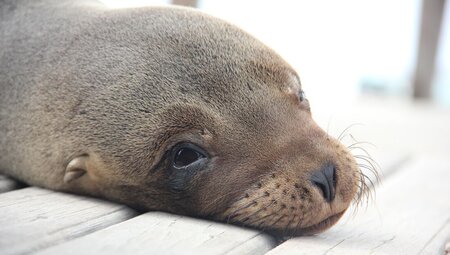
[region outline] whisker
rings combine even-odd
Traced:
[[[364,178],[366,180],[371,183],[369,184],[371,185],[367,185],[367,188],[370,190],[375,187],[375,184],[374,183],[366,174],[362,173],[361,174]]]
[[[286,234],[286,232],[290,224],[291,224],[295,217],[295,213],[290,220],[288,222],[283,231],[283,236],[287,235]]]
[[[356,164],[360,167],[362,167],[367,170],[374,175],[375,178],[377,183],[378,183],[378,174],[374,168],[373,168],[369,165],[368,165],[361,163]]]
[[[349,148],[354,148],[354,146],[362,144],[370,145],[374,147],[376,147],[374,144],[366,141],[358,141],[360,142],[356,142],[346,147],[348,148],[351,149]]]
[[[366,204],[367,207],[369,203],[372,199],[372,194],[375,194],[371,192],[374,189],[371,189],[371,186],[374,188],[373,183],[370,178],[368,178],[366,174],[361,173],[362,178],[364,185],[364,192]],[[371,184],[371,185],[370,187],[367,183],[368,180]]]
[[[230,221],[232,219],[240,215],[239,213],[238,215],[238,212],[251,206],[257,203],[255,202],[257,201],[252,201],[251,203],[247,204],[244,206],[239,208],[232,213],[227,217],[227,219],[226,223],[228,224]]]
[[[380,179],[379,174],[376,167],[370,161],[366,159],[360,158],[357,159],[362,160],[365,162],[369,164],[370,165],[361,164],[363,163],[358,163],[358,165],[365,166],[365,170],[366,169],[372,173],[375,178],[375,180],[378,184],[380,181]]]
[[[355,205],[355,212],[364,204],[368,206],[370,201],[374,201],[375,194],[374,189],[376,185],[380,183],[380,176],[379,171],[380,167],[376,161],[372,157],[367,149],[362,147],[369,145],[375,147],[375,145],[369,142],[363,141],[358,141],[352,134],[347,132],[348,128],[338,137],[338,141],[342,141],[345,137],[350,137],[353,142],[346,148],[352,152],[353,156],[357,162],[358,169],[359,173],[359,179],[357,183],[357,193],[353,201]]]
[[[363,155],[370,157],[371,157],[370,153],[365,149],[361,147],[355,146],[351,147],[346,147],[351,151],[356,151],[358,150],[364,153]]]
[[[299,218],[296,224],[295,228],[293,228],[293,231],[291,235],[289,236],[293,236],[298,228],[303,218],[299,215]]]
[[[378,176],[377,168],[373,165],[373,163],[366,159],[361,158],[357,158],[357,159],[362,162],[358,162],[358,164],[364,165],[367,166],[369,171],[376,177]],[[368,165],[365,164],[367,163]]]
[[[342,136],[351,128],[358,125],[364,125],[361,123],[355,123],[348,126],[348,127],[344,129],[338,137],[337,139],[338,141],[342,141]]]
[[[256,218],[256,219],[252,221],[247,223],[247,224],[251,225],[249,224],[253,224],[257,222],[265,219],[269,217],[274,215],[276,213],[271,213],[269,214],[268,214],[262,217],[258,218]],[[259,226],[261,223],[258,225]]]
[[[264,207],[263,207],[249,215],[246,215],[247,218],[250,218],[261,211],[268,208],[269,207],[274,205],[275,201],[276,200],[272,200],[272,202]],[[251,224],[255,222],[258,222],[256,221],[252,222],[248,222],[247,224]]]
[[[360,175],[358,185],[358,190],[357,195],[355,200],[356,206],[360,206],[360,205],[363,201],[366,201],[366,206],[368,203],[370,194],[368,194],[369,189],[365,180],[367,176],[362,173],[360,169]],[[364,200],[363,197],[367,198]]]
[[[354,142],[356,142],[357,141],[352,134],[348,133],[342,136],[340,141],[343,141],[346,137],[350,137],[350,139]]]
[[[351,134],[349,132],[349,136],[354,142],[358,142],[356,138]]]
[[[362,155],[354,155],[354,157],[358,158],[362,158],[369,161],[373,164],[374,169],[379,169],[380,167],[376,161],[370,156]]]
[[[259,197],[258,197],[254,199],[249,203],[242,206],[238,208],[234,211],[227,217],[227,221],[225,222],[229,223],[230,220],[238,216],[239,216],[238,212],[247,208],[257,203],[256,201],[261,198],[265,197],[264,195]]]
[[[274,222],[270,224],[271,226],[271,227],[277,223],[287,215],[283,215],[280,217]]]

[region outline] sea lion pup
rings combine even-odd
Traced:
[[[317,233],[328,228],[336,222],[357,195],[360,177],[359,168],[349,151],[335,139],[327,135],[312,119],[309,105],[295,71],[273,51],[248,34],[230,24],[191,9],[158,7],[130,9],[109,9],[90,1],[44,0],[22,1],[2,0],[0,16],[0,86],[1,90],[0,141],[0,171],[29,184],[56,190],[101,197],[146,210],[158,210],[230,222],[282,234],[297,235]]]

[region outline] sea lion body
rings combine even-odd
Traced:
[[[93,1],[44,0],[30,1],[1,0],[0,8],[0,172],[30,184],[57,190],[101,197],[146,210],[159,210],[226,221],[276,232],[287,231],[294,235],[316,233],[334,224],[356,196],[360,178],[359,168],[347,149],[317,126],[311,118],[308,101],[303,97],[300,81],[295,71],[274,52],[243,31],[227,23],[190,9],[157,7],[132,9],[108,9]]]

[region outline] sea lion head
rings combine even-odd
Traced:
[[[332,226],[347,209],[358,192],[360,170],[349,150],[315,123],[311,115],[311,106],[306,98],[298,74],[278,54],[248,34],[232,25],[199,12],[181,8],[154,8],[126,11],[114,10],[103,19],[104,25],[80,40],[89,41],[94,34],[96,39],[112,34],[118,43],[137,50],[102,54],[108,49],[95,48],[96,56],[104,55],[125,62],[111,74],[105,60],[83,70],[87,72],[108,73],[109,85],[92,96],[87,95],[74,107],[76,126],[73,131],[85,144],[84,149],[70,160],[65,173],[65,181],[69,190],[97,195],[147,210],[159,210],[229,222],[282,234],[297,235],[318,233]],[[132,60],[129,55],[139,51]],[[124,27],[134,29],[124,33]],[[86,51],[86,56],[92,56],[93,52]]]

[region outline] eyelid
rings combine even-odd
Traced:
[[[179,142],[170,148],[172,149],[169,150],[171,153],[173,157],[175,153],[174,152],[182,148],[187,148],[195,151],[203,156],[203,157],[208,158],[211,156],[200,146],[194,143],[185,141],[183,142]]]

